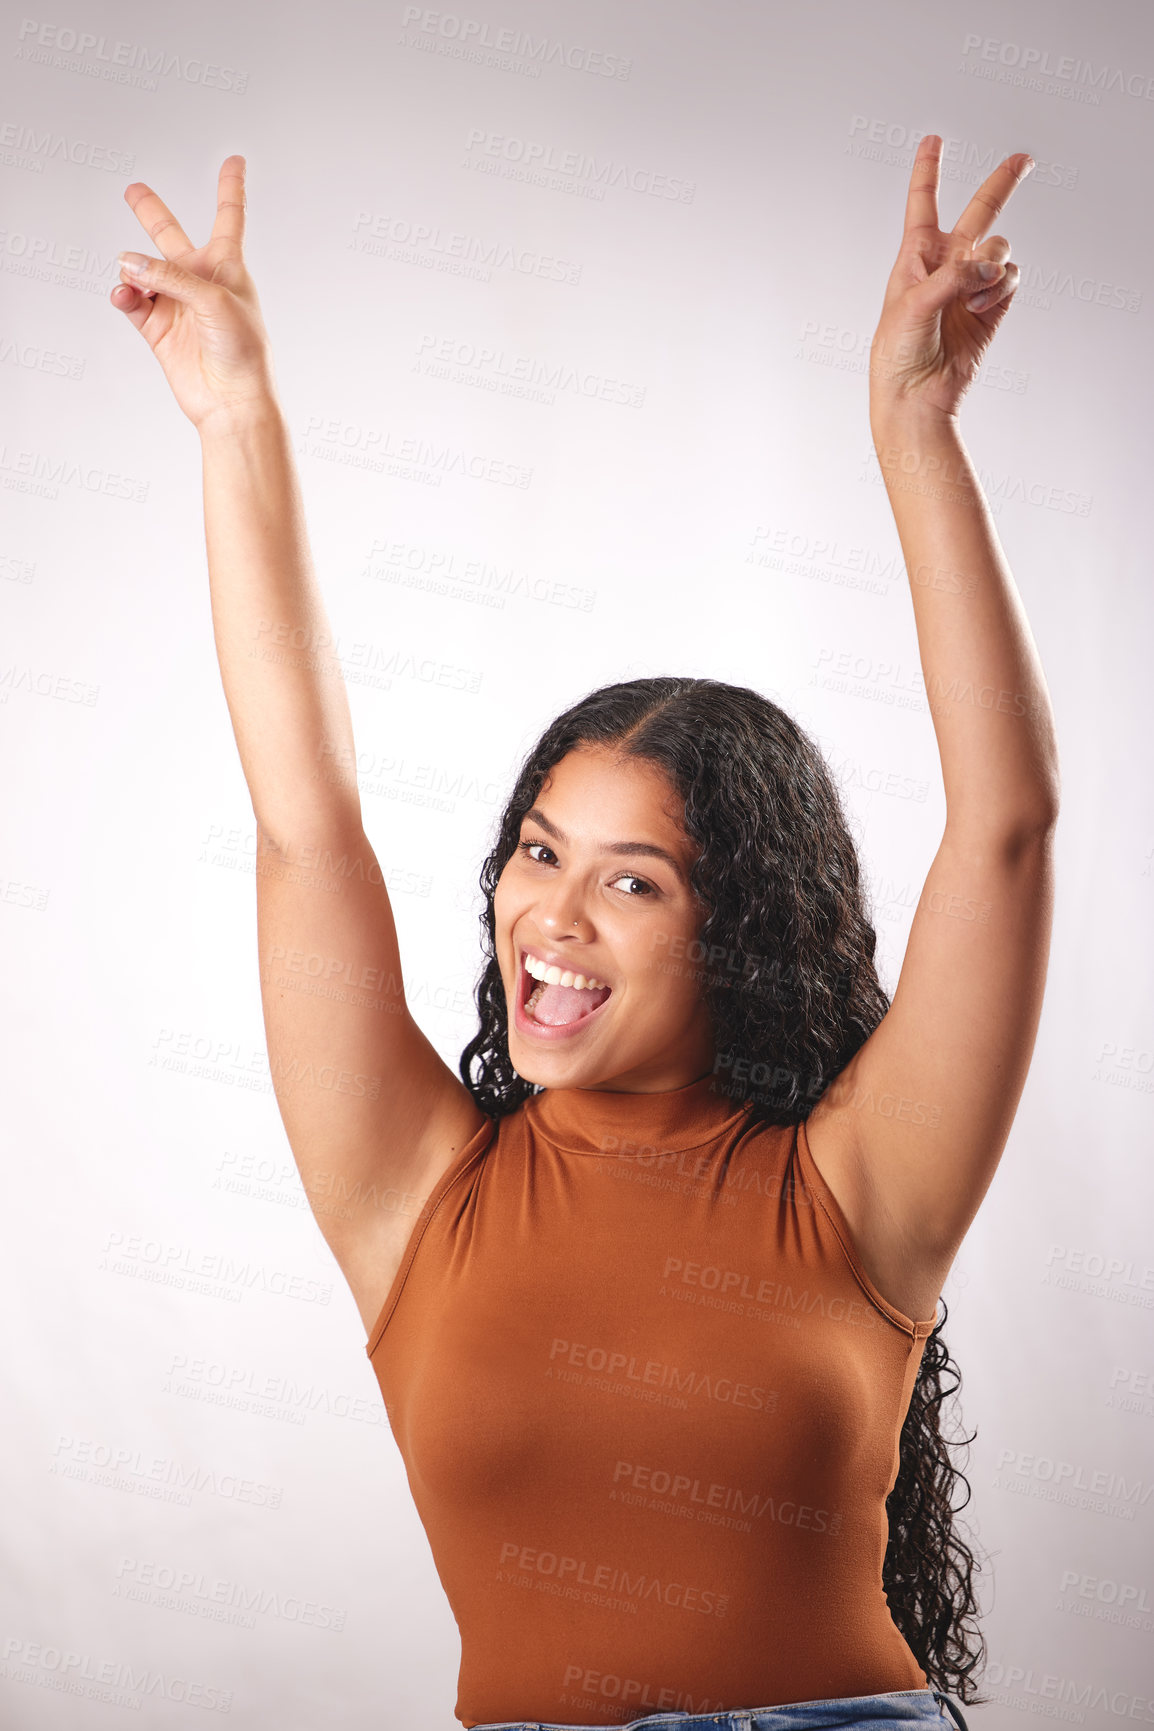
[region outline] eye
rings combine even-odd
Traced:
[[[544,848],[546,852],[552,852],[548,845],[542,842],[538,842],[529,840],[523,840],[518,843],[519,850],[527,859],[531,858],[530,850],[535,847],[540,847]],[[532,863],[539,864],[544,864],[544,861],[536,860],[532,860]]]
[[[651,895],[655,893],[652,886],[645,880],[638,877],[634,874],[629,873],[625,873],[620,875],[637,884],[641,885],[645,895]],[[629,899],[644,899],[644,896],[631,895]]]
[[[626,892],[627,899],[644,899],[657,893],[648,881],[631,873],[621,873],[618,877],[623,877],[641,886],[641,892]],[[519,852],[531,863],[543,865],[549,862],[532,858],[531,849],[542,848],[547,853],[554,853],[547,843],[534,840],[523,840],[518,843]]]

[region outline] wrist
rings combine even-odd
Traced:
[[[945,440],[960,443],[961,433],[957,415],[916,397],[871,397],[869,407],[870,426],[875,445],[880,442],[922,445]]]
[[[250,398],[214,408],[195,426],[202,443],[230,441],[284,422],[283,410],[277,398],[271,392],[261,392]]]

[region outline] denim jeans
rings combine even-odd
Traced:
[[[720,1713],[690,1714],[683,1712],[657,1713],[615,1726],[612,1731],[905,1731],[915,1721],[927,1721],[929,1731],[954,1731],[947,1710],[959,1731],[969,1730],[959,1705],[946,1693],[931,1688],[728,1710]],[[590,1726],[531,1721],[508,1721],[478,1724],[471,1731],[591,1731]]]

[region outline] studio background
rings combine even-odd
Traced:
[[[900,237],[909,167],[921,134],[942,133],[944,226],[1005,154],[1028,149],[1038,164],[1000,220],[1023,280],[960,418],[1040,649],[1056,712],[1063,782],[1052,959],[1035,1058],[1003,1162],[944,1288],[964,1429],[989,1660],[973,1731],[1015,1731],[1039,1714],[1092,1728],[1154,1723],[1152,1123],[1149,442],[1154,17],[1147,7],[1003,4],[477,4],[461,14],[345,1],[280,9],[215,1],[179,10],[130,3],[6,18],[4,43],[0,337],[5,818],[0,856],[7,1137],[0,1279],[6,1345],[0,1723],[23,1731],[198,1726],[214,1711],[245,1731],[452,1731],[459,1644],[364,1349],[365,1329],[305,1202],[267,1074],[256,955],[253,819],[216,667],[204,547],[199,444],[142,338],[108,300],[122,248],[157,253],[122,197],[143,178],[203,245],[225,155],[248,157],[248,244],[296,449],[314,559],[350,689],[366,829],[387,874],[412,1011],[452,1067],[475,1028],[480,864],[519,761],[548,719],[596,684],[669,671],[757,687],[817,735],[843,788],[870,885],[883,983],[891,993],[945,809],[899,544],[869,436],[866,355]]]

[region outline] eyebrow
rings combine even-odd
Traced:
[[[597,844],[603,852],[618,855],[638,855],[660,859],[671,867],[684,884],[687,880],[681,862],[667,850],[655,844],[644,842],[604,842]],[[565,845],[569,839],[564,832],[550,821],[537,805],[524,814],[523,823],[534,822],[554,839]]]

